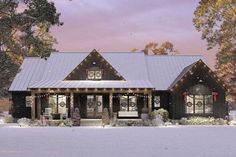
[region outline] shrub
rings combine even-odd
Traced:
[[[169,114],[167,110],[160,108],[162,109],[155,110],[151,113],[150,117],[153,119],[158,115],[160,115],[161,116],[163,121],[166,122],[169,120]]]
[[[21,126],[29,126],[31,121],[30,119],[26,118],[21,118],[16,122]]]
[[[227,124],[227,121],[221,118],[218,118],[216,119],[212,117],[190,117],[189,119],[185,118],[181,118],[179,121],[180,124],[185,125],[223,125]]]

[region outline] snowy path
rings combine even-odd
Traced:
[[[0,127],[0,157],[236,157],[236,127],[226,126],[195,126],[191,127],[187,126],[180,126],[178,127],[165,127],[157,128],[153,127],[140,128],[136,127],[118,128],[89,128],[85,127],[61,128],[9,128]]]

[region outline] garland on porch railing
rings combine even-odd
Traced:
[[[121,94],[110,96],[113,98],[118,98],[122,96],[134,96],[142,98],[147,98],[151,96],[146,95],[131,93],[127,93],[125,94]],[[33,98],[42,98],[52,96],[60,95],[61,97],[62,95],[62,94],[51,93],[48,93],[39,95],[31,96]],[[70,95],[63,95],[63,96],[65,96],[67,98],[74,97]]]

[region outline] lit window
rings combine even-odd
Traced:
[[[161,105],[160,102],[160,96],[154,96],[154,108],[158,108],[162,106],[159,105]]]
[[[187,101],[185,105],[185,110],[186,114],[212,114],[213,112],[213,99],[212,95],[188,95],[187,97]]]
[[[100,70],[89,70],[87,73],[87,78],[90,80],[101,80],[102,78],[102,71]]]
[[[120,111],[137,111],[137,97],[135,96],[120,96]]]

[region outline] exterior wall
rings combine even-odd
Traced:
[[[216,82],[217,78],[212,78],[208,72],[202,68],[196,68],[193,72],[192,74],[188,74],[184,79],[184,80],[179,83],[178,86],[175,87],[171,93],[170,102],[171,100],[170,110],[172,119],[180,119],[181,117],[196,116],[213,116],[216,118],[224,118],[228,114],[228,110],[227,105],[225,101],[225,89],[222,88],[221,83],[222,82],[217,81]],[[213,102],[213,114],[211,115],[205,115],[201,114],[197,115],[189,115],[185,114],[185,106],[184,97],[183,93],[185,92],[196,84],[201,84],[209,88],[212,92],[216,92],[218,93],[217,98],[215,102]],[[200,78],[204,82],[199,83]]]
[[[31,118],[31,109],[30,107],[26,107],[26,96],[30,96],[31,94],[28,92],[12,92],[12,103],[13,101],[12,110],[12,116],[15,118],[22,118],[24,117]]]
[[[152,99],[152,110],[158,109],[161,108],[163,108],[169,112],[169,114],[173,114],[170,112],[170,93],[167,91],[154,91],[152,95],[153,96]],[[154,105],[154,96],[160,96],[160,107],[158,108],[155,108]]]

